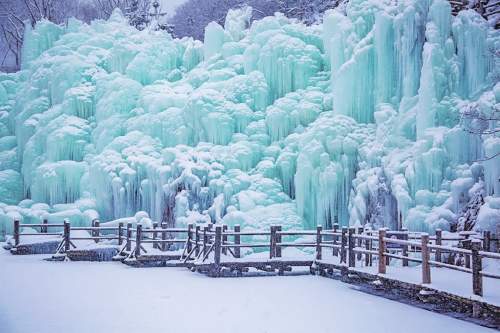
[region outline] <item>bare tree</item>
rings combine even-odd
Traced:
[[[70,13],[74,12],[75,1],[61,0],[23,0],[19,1],[11,0],[0,1],[0,11],[1,15],[0,20],[1,44],[6,46],[5,50],[1,56],[0,66],[5,65],[6,60],[10,57],[14,59],[15,69],[20,68],[21,48],[23,43],[24,29],[24,25],[27,20],[33,28],[37,22],[44,19],[49,20],[55,23],[64,23]]]
[[[496,104],[488,114],[482,111],[477,102],[472,102],[463,107],[460,113],[460,120],[459,124],[464,131],[470,134],[479,136],[482,138],[486,136],[500,136],[500,109]],[[493,159],[500,155],[500,151],[492,156],[486,156],[482,159],[477,161],[479,162]]]
[[[75,17],[85,22],[89,22],[95,18],[107,19],[115,8],[120,8],[125,14],[129,18],[130,24],[139,28],[146,23],[146,19],[149,14],[149,6],[150,0],[39,0],[0,0],[0,67],[4,67],[7,62],[11,61],[15,71],[20,68],[21,54],[24,32],[24,25],[27,21],[33,28],[39,20],[48,20],[57,24],[66,24],[69,17]]]
[[[307,24],[313,24],[321,19],[321,14],[325,12],[326,10],[334,8],[338,6],[346,0],[278,0],[279,7],[279,11],[291,18],[296,18],[303,22]]]
[[[203,40],[204,30],[207,24],[214,21],[222,25],[229,9],[240,7],[246,5],[253,7],[253,14],[252,21],[260,19],[266,16],[274,15],[275,12],[280,12],[291,18],[296,18],[307,24],[312,24],[320,20],[323,13],[327,10],[343,4],[348,0],[188,0],[176,10],[175,16],[171,19],[174,29],[175,36],[179,37],[190,36],[200,40]]]
[[[12,2],[0,2],[0,30],[1,34],[0,39],[0,45],[6,45],[2,49],[6,50],[1,55],[0,67],[4,66],[9,57],[13,57],[14,59],[15,68],[19,68],[20,64],[22,43],[23,39],[24,27],[23,16],[18,15],[20,6]]]
[[[279,10],[278,2],[274,0],[189,0],[177,8],[175,15],[171,18],[170,22],[173,26],[174,36],[181,37],[189,36],[199,40],[203,40],[205,27],[211,22],[214,21],[222,25],[224,24],[225,18],[227,13],[230,9],[248,5],[253,8],[253,14],[252,21],[263,17],[272,15]]]

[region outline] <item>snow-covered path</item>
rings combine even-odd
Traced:
[[[43,256],[13,256],[0,249],[0,333],[51,332],[91,333],[107,332],[169,332],[178,333],[201,332],[268,332],[275,333],[288,332],[336,332],[340,333],[361,332],[410,332],[427,333],[447,331],[457,333],[495,332],[486,328],[385,299],[359,292],[340,282],[325,278],[310,276],[234,278],[215,279],[192,273],[183,268],[158,268],[136,269],[117,263],[88,263],[66,262],[53,263],[42,261]]]

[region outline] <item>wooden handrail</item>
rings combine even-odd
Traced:
[[[431,267],[440,267],[472,274],[474,295],[482,295],[482,279],[486,277],[500,279],[497,273],[482,271],[482,259],[487,258],[500,260],[500,254],[491,252],[491,241],[494,240],[489,232],[483,232],[482,237],[477,234],[468,233],[459,237],[443,237],[442,231],[438,229],[434,238],[425,233],[417,233],[404,230],[394,232],[383,228],[378,230],[364,230],[360,227],[340,228],[336,223],[331,230],[323,230],[322,226],[317,226],[316,230],[290,230],[282,231],[280,225],[274,225],[267,231],[242,231],[238,224],[230,231],[227,226],[218,224],[207,224],[203,226],[188,224],[187,228],[158,228],[158,223],[154,223],[152,229],[144,227],[138,223],[135,229],[131,223],[127,224],[124,235],[122,222],[116,227],[101,226],[96,219],[91,227],[71,227],[67,220],[61,225],[35,224],[24,224],[14,221],[14,242],[18,247],[20,235],[62,235],[63,239],[58,249],[58,253],[68,252],[73,245],[72,240],[118,240],[120,245],[126,240],[122,250],[138,258],[147,252],[142,244],[153,244],[154,248],[166,251],[169,244],[184,244],[183,261],[192,260],[191,255],[205,261],[213,251],[216,267],[221,264],[221,260],[229,254],[236,258],[241,258],[240,248],[269,248],[269,259],[281,261],[281,249],[292,247],[298,248],[305,247],[316,248],[315,261],[323,261],[323,249],[328,248],[334,249],[329,254],[340,258],[340,265],[344,267],[354,267],[362,261],[367,266],[371,266],[373,257],[378,258],[378,274],[385,274],[391,259],[402,260],[404,268],[410,262],[421,263],[423,285],[431,283]],[[20,233],[20,228],[34,226],[43,228],[63,226],[63,233]],[[454,254],[465,258],[465,266],[451,264],[442,260],[444,254]],[[269,236],[269,242],[241,242],[241,236]],[[445,239],[459,239],[461,247],[441,245]],[[91,231],[91,237],[72,237],[71,231]],[[167,238],[167,233],[185,233],[188,238]],[[282,237],[297,236],[297,241],[283,241]],[[307,238],[304,242],[299,236],[315,236],[315,240]],[[101,234],[102,231],[114,231],[110,234]],[[158,238],[158,232],[163,236]],[[135,246],[132,250],[132,242]]]

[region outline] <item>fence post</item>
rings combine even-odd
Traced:
[[[161,233],[161,237],[162,241],[161,246],[161,251],[166,251],[167,249],[167,242],[166,244],[167,236],[167,232],[163,230]],[[161,224],[160,224],[162,229],[167,229],[167,225]]]
[[[359,238],[357,242],[357,246],[360,248],[362,248],[363,243],[362,245],[363,239],[361,238]],[[362,227],[358,227],[357,232],[360,235],[362,235],[364,230],[364,228]],[[361,260],[362,258],[362,253],[358,253],[357,256],[357,260]]]
[[[100,229],[98,229],[100,227],[100,222],[99,220],[95,220],[94,227],[97,228],[96,230],[95,228],[95,233],[94,237],[100,237]],[[95,241],[97,243],[99,242],[99,238],[96,238]]]
[[[422,233],[421,238],[421,244],[422,266],[422,283],[425,284],[430,284],[431,282],[431,276],[429,260],[430,260],[430,255],[428,246],[429,240],[429,235],[426,233]]]
[[[489,231],[484,231],[483,234],[483,250],[487,252],[490,252],[491,250],[491,232]]]
[[[222,231],[222,226],[220,225],[216,225],[215,228],[215,234],[214,255],[214,262],[217,273],[220,267],[221,253]]]
[[[408,259],[406,259],[408,256],[408,245],[404,244],[406,245],[402,245],[402,256],[406,258],[402,260],[402,266],[406,267],[409,263]],[[408,241],[409,237],[408,230],[407,228],[404,228],[400,229],[404,232],[402,235],[402,240]]]
[[[386,229],[384,228],[380,228],[378,234],[378,273],[381,274],[385,274],[386,272],[385,248],[385,241],[384,239],[386,235]]]
[[[47,233],[48,231],[48,226],[47,228],[48,222],[48,220],[47,219],[43,219],[42,224],[45,226],[42,226],[42,228],[41,232],[43,233]]]
[[[123,222],[120,222],[118,226],[118,245],[120,245],[121,246],[123,242],[122,236],[123,232]]]
[[[322,239],[322,233],[321,235],[322,230],[322,226],[320,225],[318,225],[316,229],[316,260],[322,260],[322,245],[321,247]]]
[[[205,256],[208,250],[207,248],[208,238],[207,232],[209,231],[209,227],[207,226],[206,225],[203,229],[203,256]]]
[[[190,254],[192,250],[192,236],[193,224],[191,223],[190,222],[187,226],[187,234],[186,251],[189,255]]]
[[[126,238],[126,252],[127,250],[130,254],[131,249],[131,245],[132,231],[132,223],[127,223]]]
[[[366,253],[365,256],[365,266],[371,266],[372,262],[371,258],[371,254],[370,253]],[[365,249],[369,251],[370,249],[371,251],[371,244],[372,240],[370,239],[365,239]],[[368,237],[368,233],[367,231],[367,235]]]
[[[333,225],[333,233],[334,231],[333,240],[333,246],[334,244],[333,251],[333,256],[338,256],[339,252],[337,247],[336,246],[338,243],[338,236],[334,234],[336,234],[338,232],[339,226],[339,224],[337,223],[334,224]]]
[[[141,254],[141,249],[142,231],[142,224],[138,223],[140,224],[137,224],[136,238],[136,243],[135,254],[136,260]]]
[[[276,233],[275,252],[275,256],[279,258],[280,257],[282,256],[281,252],[282,248],[279,244],[282,242],[282,235],[278,233],[282,231],[282,226],[280,225],[277,226],[276,227]]]
[[[157,236],[157,232],[155,231],[152,232],[153,247],[154,249],[158,249],[159,247],[157,241],[156,242]],[[153,222],[153,229],[157,229],[158,227],[158,222]]]
[[[200,239],[200,230],[201,230],[199,225],[196,225],[195,230],[195,243],[196,241],[195,247],[195,252],[196,258],[199,255],[200,251],[200,245],[199,247]]]
[[[347,261],[347,252],[346,254],[347,248],[347,232],[348,228],[346,227],[342,227],[341,243],[340,254],[340,262],[342,263],[346,263]]]
[[[348,229],[348,266],[351,267],[355,267],[356,256],[354,251],[355,243],[354,235],[356,230],[354,227],[352,227]]]
[[[226,245],[228,240],[227,233],[228,227],[225,223],[222,227],[222,244],[225,245]],[[226,247],[222,247],[222,253],[223,255],[227,255],[227,249]]]
[[[471,239],[469,239],[467,235],[466,237],[463,241],[462,239],[462,245],[464,249],[471,250]],[[471,259],[469,255],[468,254],[464,254],[464,259],[466,269],[471,267]]]
[[[271,226],[270,229],[270,251],[269,256],[271,260],[275,255],[276,239],[276,226]]]
[[[240,233],[240,225],[235,225],[234,228],[234,234],[235,232],[234,239],[234,244],[236,245],[240,245],[240,241],[241,241],[239,233]],[[236,258],[240,258],[241,253],[240,251],[240,247],[238,246],[234,248],[234,254]]]
[[[14,220],[14,246],[17,247],[19,245],[20,241],[20,228],[19,224],[20,224],[19,220]]]
[[[475,295],[482,296],[483,294],[481,270],[482,270],[482,261],[479,252],[481,248],[481,244],[480,240],[472,240],[471,248],[472,254],[472,270],[473,292]]]
[[[497,223],[496,228],[495,236],[494,240],[494,251],[499,252],[500,250],[500,223]]]
[[[64,242],[65,242],[64,246],[65,252],[68,252],[70,249],[70,223],[66,220],[64,220]]]
[[[442,244],[442,230],[440,229],[436,229],[436,235],[435,233],[436,239],[436,245],[441,246]],[[440,249],[436,249],[435,252],[435,259],[437,262],[441,262],[442,260],[441,250]]]

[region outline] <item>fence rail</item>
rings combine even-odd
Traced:
[[[314,248],[314,260],[319,262],[329,258],[337,257],[341,265],[352,268],[361,265],[370,267],[377,261],[377,274],[385,274],[392,260],[400,260],[403,267],[407,267],[412,263],[420,264],[422,285],[431,283],[431,267],[441,267],[471,274],[473,283],[472,287],[474,295],[483,295],[482,281],[483,277],[500,279],[500,275],[482,270],[484,258],[500,260],[500,253],[491,252],[492,244],[499,241],[492,237],[490,232],[479,233],[467,232],[444,236],[440,229],[432,236],[426,233],[409,232],[408,230],[392,231],[383,228],[378,230],[366,230],[362,228],[344,227],[335,224],[331,230],[324,230],[320,225],[314,230],[283,230],[280,225],[271,226],[268,231],[242,231],[238,224],[231,230],[225,225],[214,225],[210,223],[202,226],[190,224],[185,228],[169,228],[154,222],[152,228],[143,228],[142,224],[133,225],[120,223],[116,226],[101,226],[98,220],[93,221],[91,227],[71,227],[67,220],[62,224],[49,224],[45,219],[42,224],[24,224],[14,221],[14,246],[20,245],[20,236],[40,235],[61,236],[62,240],[57,250],[58,253],[64,253],[75,247],[73,240],[92,240],[97,243],[103,240],[117,240],[120,247],[120,254],[130,259],[148,260],[148,254],[155,260],[162,257],[162,252],[168,253],[173,245],[183,252],[179,259],[184,263],[191,263],[203,265],[209,262],[218,270],[227,261],[242,259],[241,249],[268,249],[269,259],[277,262],[283,258],[282,253],[283,248]],[[40,228],[41,233],[20,233],[21,227]],[[152,244],[153,249],[158,249],[160,253],[149,253],[143,244]],[[251,236],[265,237],[266,241],[261,240],[241,242]],[[90,231],[90,236],[73,235],[71,231]],[[263,259],[253,261],[259,267],[267,269]],[[63,232],[48,232],[49,228],[62,228]],[[444,245],[444,242],[449,242],[457,246]],[[243,262],[237,261],[239,268]],[[164,257],[172,257],[169,253]],[[295,236],[295,240],[288,239]]]

